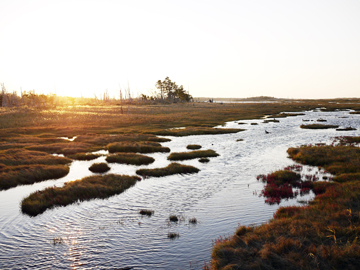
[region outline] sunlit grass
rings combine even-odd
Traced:
[[[63,187],[51,187],[41,191],[34,192],[21,201],[21,211],[31,216],[35,216],[42,213],[47,209],[57,206],[65,206],[78,201],[83,201],[98,198],[104,199],[113,195],[121,193],[135,184],[140,178],[136,176],[117,175],[111,174],[107,174],[102,176],[98,175],[83,178],[83,179],[65,183]]]
[[[154,158],[147,156],[138,154],[130,153],[122,153],[120,154],[110,155],[106,157],[106,161],[110,163],[128,164],[135,165],[147,165],[152,163],[156,160]]]
[[[185,152],[176,152],[172,153],[168,156],[168,160],[186,160],[198,158],[209,157],[216,157],[220,155],[213,150],[195,150],[197,151]]]
[[[165,152],[170,152],[170,149],[167,147],[162,147],[160,143],[154,142],[114,142],[116,143],[112,143],[108,144],[106,148],[108,149],[110,153],[124,152],[143,153]]]
[[[136,171],[137,174],[146,177],[150,176],[155,177],[161,177],[176,174],[187,174],[196,173],[200,171],[198,168],[192,166],[180,164],[178,163],[171,163],[166,167],[162,168],[146,169],[140,169]]]

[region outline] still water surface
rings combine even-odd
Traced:
[[[302,116],[279,118],[280,123],[265,123],[261,120],[239,121],[246,124],[240,125],[236,121],[226,123],[226,127],[247,129],[236,134],[170,137],[173,141],[161,144],[170,148],[172,152],[185,151],[188,144],[200,144],[203,149],[212,149],[221,155],[206,164],[193,160],[180,163],[196,166],[201,170],[198,174],[169,176],[160,178],[149,178],[139,182],[133,187],[123,193],[104,200],[95,200],[49,210],[42,214],[32,218],[21,214],[19,206],[22,199],[37,190],[56,185],[61,186],[65,182],[78,179],[93,174],[87,169],[93,162],[103,162],[106,157],[101,157],[94,161],[74,161],[71,165],[69,174],[61,179],[47,181],[28,186],[20,186],[0,193],[0,269],[117,269],[125,267],[135,267],[132,269],[201,269],[205,262],[210,260],[212,241],[219,237],[233,234],[238,225],[258,225],[268,221],[279,206],[298,205],[297,199],[306,200],[313,199],[313,194],[282,202],[278,205],[266,205],[263,198],[258,196],[264,185],[256,180],[257,174],[266,174],[295,163],[287,157],[286,148],[312,143],[330,143],[335,136],[359,136],[360,120],[358,115],[351,115],[348,111],[330,112],[309,111]],[[168,166],[167,153],[158,153],[149,155],[157,160],[149,166],[135,166],[111,164],[109,173],[135,175],[135,170],[142,167],[151,168]],[[353,126],[358,131],[314,130],[299,129],[301,124],[315,123],[318,118],[326,119],[328,124],[335,124],[344,127]],[[156,212],[151,218],[139,216],[139,209],[150,209]],[[169,215],[177,215],[182,219],[177,223],[168,222]],[[174,240],[167,239],[168,232],[179,233],[180,237]],[[188,219],[195,217],[199,222],[195,225],[189,224]],[[314,122],[303,122],[304,118]],[[271,133],[265,135],[265,130]]]

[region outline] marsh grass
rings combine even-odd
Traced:
[[[318,124],[310,124],[306,125],[301,125],[300,128],[307,129],[328,129],[337,128],[340,126],[336,125],[332,125]]]
[[[178,233],[172,232],[168,232],[167,238],[168,237],[170,239],[175,239],[180,237],[180,234]]]
[[[94,199],[98,198],[103,199],[121,193],[135,184],[140,178],[136,176],[106,174],[108,175],[99,175],[86,177],[82,179],[65,183],[63,187],[51,187],[41,191],[34,192],[22,200],[21,207],[22,212],[31,216],[35,216],[42,213],[47,209],[57,206],[65,206],[76,202]]]
[[[92,164],[89,168],[90,171],[94,173],[104,173],[110,170],[110,167],[106,164],[108,163],[96,163]]]
[[[69,173],[69,167],[62,165],[46,165],[37,164],[33,165],[26,165],[10,166],[6,166],[0,167],[0,190],[4,190],[21,185],[25,185],[43,181],[51,179],[56,179],[61,178],[65,176]]]
[[[213,150],[195,150],[197,151],[185,152],[175,152],[170,154],[167,159],[170,160],[186,160],[198,158],[207,157],[216,157],[220,155]]]
[[[65,143],[45,144],[34,145],[26,147],[26,149],[31,150],[40,151],[52,154],[64,154],[65,156],[77,154],[77,153],[92,152],[97,151],[102,149],[101,147],[92,145],[91,144],[74,142],[63,142]]]
[[[151,142],[166,142],[171,141],[171,139],[165,138],[161,138],[151,134],[140,134],[135,133],[131,134],[114,134],[110,135],[106,134],[89,134],[77,136],[77,138],[73,141],[91,144],[101,146],[105,146],[108,144],[118,142],[142,142],[146,141]]]
[[[145,215],[149,217],[153,215],[154,213],[154,211],[152,210],[145,209],[141,209],[139,212],[140,215]]]
[[[188,144],[186,148],[190,150],[196,150],[201,149],[201,145],[193,144]]]
[[[351,131],[356,130],[356,128],[350,127],[346,127],[344,128],[337,128],[336,131]]]
[[[287,151],[292,158],[305,164],[320,166],[326,168],[337,168],[333,170],[336,175],[337,182],[313,182],[313,190],[316,195],[315,199],[306,206],[296,206],[280,207],[269,222],[260,226],[252,227],[240,226],[234,235],[226,239],[217,239],[213,247],[211,269],[332,269],[359,269],[360,245],[358,239],[360,235],[359,229],[360,225],[360,179],[359,170],[360,151],[354,146],[305,146],[297,148],[291,148]],[[357,167],[357,172],[353,174],[354,167]]]
[[[194,224],[194,225],[198,223],[197,219],[194,217],[189,219],[189,224]]]
[[[67,155],[68,158],[74,159],[72,160],[88,161],[96,159],[101,156],[100,154],[84,153],[75,153],[77,154]]]
[[[199,162],[203,163],[207,163],[211,161],[210,160],[209,158],[201,158],[200,157]]]
[[[169,136],[181,136],[200,135],[210,135],[223,134],[236,133],[242,131],[244,131],[244,129],[237,129],[221,128],[201,127],[186,127],[188,128],[181,129],[177,129],[165,130],[156,132],[154,133],[158,135]]]
[[[120,154],[110,155],[106,157],[106,161],[109,163],[129,164],[132,165],[147,165],[152,163],[156,160],[153,158],[148,156],[132,153],[122,153]]]
[[[107,149],[108,149],[110,153],[122,152],[143,153],[150,153],[161,152],[166,153],[171,151],[168,147],[162,147],[160,143],[154,142],[114,142],[116,143],[111,143],[107,145]]]
[[[187,174],[196,173],[200,171],[198,168],[192,166],[180,164],[178,163],[171,163],[166,167],[162,168],[146,169],[140,169],[136,171],[136,174],[140,175],[144,177],[152,176],[153,177],[160,177],[177,174]]]
[[[170,215],[169,217],[169,221],[174,222],[178,222],[179,220],[177,216],[175,215]]]

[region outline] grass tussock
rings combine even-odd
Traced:
[[[288,151],[291,157],[305,164],[328,167],[336,167],[335,174],[339,182],[313,182],[313,190],[316,195],[315,199],[306,206],[298,207],[292,206],[279,208],[274,215],[274,218],[267,223],[257,227],[239,227],[234,235],[225,239],[221,238],[217,239],[213,248],[211,269],[358,269],[360,265],[360,244],[358,240],[360,236],[360,178],[359,173],[352,173],[353,167],[350,163],[360,159],[360,152],[352,146],[331,147],[327,146],[305,146],[307,147],[292,148]]]
[[[160,177],[177,174],[187,174],[196,173],[200,171],[198,168],[192,166],[180,164],[178,163],[171,163],[166,167],[162,168],[146,169],[140,169],[136,171],[137,174],[146,177],[152,176],[153,177]]]
[[[167,159],[170,160],[186,160],[198,158],[209,157],[216,157],[220,155],[213,150],[196,150],[198,151],[186,152],[175,152],[170,154]]]
[[[31,216],[35,216],[42,213],[47,209],[59,206],[65,206],[76,202],[94,199],[98,198],[103,199],[121,193],[135,184],[140,178],[136,176],[132,176],[108,174],[103,176],[97,175],[83,178],[83,179],[65,183],[63,187],[51,187],[41,191],[34,192],[21,201],[21,208],[22,212]]]
[[[72,160],[88,161],[96,159],[101,156],[100,154],[84,153],[77,153],[75,154],[66,156],[69,158],[74,159]]]
[[[301,125],[300,128],[307,129],[328,129],[336,128],[340,127],[337,125],[332,125],[320,124],[310,124],[306,125]]]
[[[179,219],[178,218],[176,215],[170,215],[169,217],[169,221],[174,222],[178,222]]]
[[[168,237],[170,239],[175,239],[180,237],[180,234],[175,232],[168,232],[167,238]]]
[[[167,147],[162,147],[160,143],[154,142],[117,142],[115,143],[111,143],[107,145],[107,149],[108,149],[110,153],[123,152],[142,153],[169,152],[171,150]]]
[[[69,173],[69,167],[65,165],[46,165],[37,164],[33,165],[29,165],[7,166],[0,166],[0,190],[4,190],[15,187],[19,185],[25,185],[43,181],[51,179],[56,179],[61,178],[65,176]]]
[[[160,131],[156,132],[157,135],[168,136],[176,136],[180,137],[180,136],[201,135],[210,135],[223,134],[236,133],[242,131],[244,131],[244,129],[239,129],[221,128],[201,127],[186,127],[188,128],[180,129],[173,129]]]
[[[108,163],[96,163],[92,164],[89,168],[90,171],[94,173],[104,173],[110,170],[110,167],[106,164]]]
[[[190,150],[196,150],[201,149],[201,145],[193,144],[188,144],[186,148]]]
[[[120,154],[110,155],[106,157],[106,161],[109,163],[129,164],[132,165],[147,165],[152,163],[156,160],[153,158],[148,156],[132,153],[122,153]]]
[[[141,209],[139,212],[140,215],[145,215],[149,217],[153,215],[154,213],[154,211],[152,210],[145,209]]]
[[[198,161],[202,163],[206,163],[210,162],[210,159],[208,158],[200,158]]]

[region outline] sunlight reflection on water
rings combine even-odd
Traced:
[[[171,137],[172,141],[161,144],[170,148],[172,152],[185,151],[188,144],[200,144],[203,150],[212,149],[219,153],[220,157],[210,158],[210,163],[204,164],[194,160],[188,160],[180,163],[197,166],[201,171],[194,175],[176,175],[160,178],[150,178],[139,182],[133,187],[121,194],[104,200],[93,200],[49,210],[39,216],[32,218],[21,214],[19,207],[20,201],[32,192],[51,186],[61,186],[66,182],[82,178],[93,174],[88,169],[91,164],[97,162],[105,162],[105,155],[92,161],[73,161],[68,175],[62,179],[46,181],[27,186],[21,186],[0,192],[0,247],[2,251],[0,255],[0,269],[26,268],[47,269],[51,268],[98,269],[111,269],[132,266],[136,269],[201,269],[205,262],[210,260],[212,241],[218,237],[232,235],[238,225],[257,225],[268,221],[279,206],[264,204],[264,198],[254,195],[263,188],[263,184],[255,179],[257,175],[269,173],[295,163],[287,157],[287,148],[310,143],[329,143],[334,136],[349,135],[359,135],[359,115],[352,115],[347,111],[340,112],[306,112],[305,116],[278,118],[279,123],[263,123],[263,119],[255,120],[240,120],[245,124],[240,126],[237,121],[226,123],[225,128],[243,128],[247,130],[235,134]],[[148,155],[155,158],[155,162],[147,166],[137,166],[110,164],[110,173],[134,175],[137,169],[163,167],[169,164],[166,153],[156,153]],[[357,127],[357,131],[313,130],[299,129],[303,119],[315,121],[320,118],[326,119],[328,124]],[[138,214],[140,209],[150,209],[156,211],[152,217],[143,217]],[[169,215],[177,215],[182,218],[179,223],[168,222]],[[295,199],[282,201],[280,206],[300,204]],[[180,237],[170,241],[167,237],[168,232],[179,233]],[[189,224],[188,219],[194,217],[198,220],[198,224],[194,225]],[[302,200],[312,200],[313,194],[298,198]],[[265,134],[265,128],[270,134]],[[64,241],[56,242],[59,238]]]

